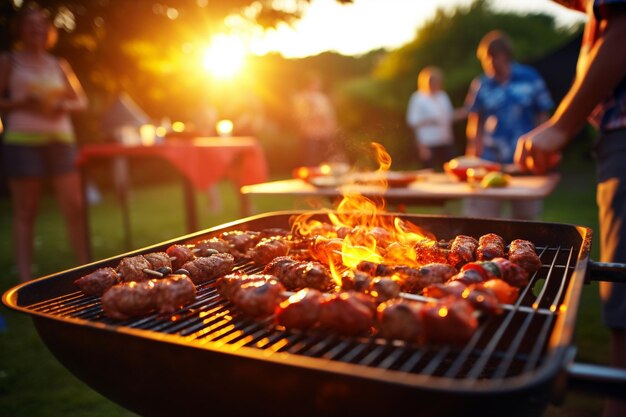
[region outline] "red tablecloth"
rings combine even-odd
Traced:
[[[134,157],[150,156],[163,158],[171,163],[175,167],[199,190],[205,190],[211,185],[223,179],[228,178],[235,182],[239,187],[266,181],[268,177],[268,165],[262,148],[257,140],[252,137],[212,138],[197,138],[190,140],[178,140],[149,146],[137,145],[130,146],[117,143],[93,144],[83,146],[79,149],[78,164],[83,165],[93,158],[113,157],[117,156]]]

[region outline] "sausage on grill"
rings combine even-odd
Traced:
[[[231,253],[231,248],[229,244],[224,240],[220,238],[216,237],[206,239],[202,240],[195,243],[194,246],[197,252],[198,256],[210,256],[213,250],[219,253]]]
[[[508,258],[510,261],[520,266],[531,275],[541,268],[542,263],[539,257],[536,253],[535,245],[529,241],[520,239],[516,239],[511,242],[509,247]]]
[[[167,248],[166,252],[172,260],[172,268],[175,270],[179,269],[186,263],[196,258],[196,257],[191,247],[187,245],[175,244]]]
[[[220,277],[216,281],[216,291],[226,299],[231,300],[241,285],[247,282],[258,281],[265,281],[276,278],[270,275],[258,274],[248,275],[240,271]]]
[[[476,251],[476,256],[477,260],[483,261],[487,261],[499,257],[505,257],[505,249],[506,245],[504,239],[500,236],[494,233],[490,233],[484,235],[479,238],[478,243],[478,247]]]
[[[331,289],[334,285],[332,277],[324,265],[318,262],[312,261],[307,262],[295,260],[287,256],[282,256],[274,259],[265,266],[263,273],[273,275],[279,279],[288,290],[298,290],[304,288],[314,288],[323,291]]]
[[[452,296],[426,303],[423,307],[422,312],[422,319],[424,328],[425,338],[429,343],[440,344],[452,344],[457,345],[466,343],[472,337],[478,326],[478,322],[473,313],[474,310],[469,302],[461,298]]]
[[[140,316],[156,310],[160,313],[171,313],[195,298],[195,287],[189,277],[182,275],[172,275],[162,279],[156,279],[139,282],[127,282],[113,286],[102,295],[102,305],[105,315],[113,319],[124,320],[136,316]]]
[[[394,268],[400,279],[401,285],[401,289],[406,292],[413,293],[418,293],[424,288],[431,284],[438,283],[442,283],[450,279],[457,271],[455,268],[447,264],[437,263],[431,263],[418,268],[413,268],[402,266],[398,266]]]
[[[112,286],[119,283],[120,279],[115,269],[108,267],[103,267],[74,281],[74,284],[78,286],[83,293],[89,296],[94,295],[101,295]]]
[[[377,308],[377,317],[379,329],[383,337],[389,339],[396,339],[411,342],[422,342],[424,336],[422,318],[423,303],[414,302],[397,299],[386,301]]]
[[[257,244],[263,237],[260,232],[250,231],[242,231],[236,230],[222,233],[219,237],[228,243],[231,248],[231,253],[235,256],[243,256],[246,252]]]
[[[151,277],[143,271],[147,269],[151,269],[151,263],[142,255],[138,255],[131,257],[126,257],[121,260],[116,269],[117,273],[120,275],[123,282],[138,281],[145,281],[151,279]]]
[[[448,262],[454,267],[458,268],[467,263],[474,261],[477,248],[478,248],[478,242],[474,237],[463,235],[458,235],[452,242],[448,258]]]
[[[187,270],[192,281],[197,285],[203,283],[231,272],[234,266],[234,258],[231,254],[220,253],[207,257],[199,257],[182,265],[182,269]]]
[[[230,300],[245,314],[256,318],[265,317],[273,314],[280,303],[285,298],[283,294],[286,288],[280,282],[272,278],[267,280],[249,280],[241,284]]]
[[[289,253],[290,247],[289,241],[283,237],[275,236],[277,237],[264,238],[252,248],[246,252],[246,256],[252,259],[257,265],[266,265],[274,259],[281,256],[285,256]]]
[[[319,323],[322,327],[339,334],[349,336],[354,336],[366,333],[371,329],[374,324],[375,310],[375,304],[373,300],[365,294],[354,292],[343,292],[341,293],[336,293],[324,299],[320,306]]]
[[[281,303],[276,311],[276,322],[288,329],[300,329],[302,330],[310,328],[316,325],[319,318],[321,308],[321,304],[324,298],[324,294],[316,289],[309,288],[305,288],[292,295]]]

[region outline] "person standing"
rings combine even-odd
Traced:
[[[467,139],[466,155],[477,157],[502,164],[512,164],[517,141],[520,136],[529,131],[548,118],[548,111],[555,106],[544,81],[534,68],[517,63],[514,59],[511,41],[506,34],[500,31],[491,31],[482,38],[477,49],[477,56],[485,73],[472,83],[466,101],[469,113],[466,131]],[[481,198],[469,198],[464,201],[464,214],[473,217],[501,217],[503,208],[501,201]],[[520,219],[534,219],[541,213],[543,205],[542,200],[516,200],[510,202],[513,217]]]
[[[310,73],[306,75],[304,89],[296,94],[294,98],[294,114],[299,133],[305,165],[313,166],[335,159],[342,153],[337,144],[337,134],[338,126],[334,107],[332,102],[324,91],[322,78],[316,73]]]
[[[76,156],[75,139],[70,113],[85,109],[87,105],[87,99],[77,78],[68,63],[51,55],[48,51],[57,37],[46,11],[30,3],[22,6],[16,19],[16,47],[11,51],[0,56],[0,91],[5,92],[0,102],[0,110],[3,114],[4,136],[3,164],[7,175],[12,203],[13,244],[20,281],[32,280],[32,265],[34,246],[34,229],[43,181],[51,179],[69,234],[69,240],[79,262],[85,263],[89,260],[81,184],[75,161]]]
[[[417,82],[417,90],[410,96],[406,114],[406,123],[413,129],[415,142],[419,153],[420,160],[424,168],[442,169],[443,164],[455,156],[454,143],[454,137],[452,129],[452,123],[457,117],[447,93],[443,89],[443,73],[438,67],[430,66],[419,71]]]
[[[588,17],[578,60],[575,80],[552,117],[532,131],[519,138],[514,161],[523,169],[540,174],[551,168],[560,152],[583,127],[589,118],[598,130],[595,146],[598,184],[596,194],[599,211],[600,243],[600,257],[603,262],[626,262],[626,144],[626,50],[623,43],[626,38],[626,0],[571,0],[559,2],[573,9],[586,13]],[[602,282],[600,288],[604,324],[611,330],[611,366],[626,368],[626,284]],[[626,400],[606,400],[604,417],[626,416]]]

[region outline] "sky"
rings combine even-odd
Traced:
[[[413,39],[418,28],[427,20],[433,16],[438,8],[451,9],[455,7],[472,4],[472,0],[356,0],[351,4],[343,5],[333,0],[312,0],[301,20],[297,22],[291,27],[284,23],[275,30],[268,32],[263,40],[258,41],[253,47],[256,53],[262,54],[271,51],[277,51],[287,58],[296,58],[318,54],[325,51],[334,51],[346,55],[359,55],[378,48],[392,49],[404,45]],[[571,25],[584,20],[584,15],[567,9],[548,0],[491,0],[492,5],[496,10],[513,11],[521,13],[542,12],[555,16],[559,25]]]

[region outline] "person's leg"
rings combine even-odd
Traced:
[[[12,229],[12,235],[16,261],[19,277],[23,283],[32,279],[32,265],[34,246],[34,231],[35,221],[38,209],[42,182],[40,179],[32,177],[26,177],[24,178],[15,178],[9,179],[9,188],[11,193],[13,222]]]
[[[472,197],[464,199],[463,204],[463,215],[467,217],[486,218],[497,218],[501,216],[502,202],[499,200]]]
[[[543,210],[543,200],[511,200],[512,217],[515,219],[528,220],[535,220],[539,218]]]
[[[84,207],[84,201],[81,186],[80,175],[76,172],[63,174],[54,176],[52,180],[58,203],[65,220],[71,246],[76,255],[78,262],[86,264],[89,260],[89,255]]]
[[[626,157],[626,130],[606,134],[600,139],[597,151],[598,161],[598,176],[597,201],[599,212],[600,240],[600,261],[626,263],[626,172],[623,168]],[[626,284],[622,283],[600,282],[600,293],[602,301],[602,314],[603,322],[611,330],[611,355],[610,364],[615,367],[626,368]],[[626,416],[626,400],[606,399],[603,417]]]

